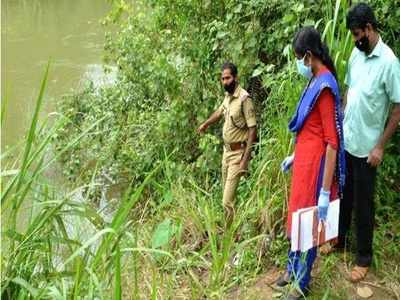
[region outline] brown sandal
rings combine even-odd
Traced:
[[[344,246],[343,246],[336,241],[331,241],[329,242],[324,244],[320,246],[319,250],[321,255],[328,255],[336,252],[340,253],[344,251]]]
[[[350,279],[353,283],[359,282],[359,281],[363,280],[366,276],[368,272],[369,268],[367,267],[355,266],[352,270],[351,272]]]
[[[323,255],[328,255],[334,252],[335,252],[336,249],[334,247],[331,243],[325,243],[327,244],[323,244],[320,248],[320,253]]]

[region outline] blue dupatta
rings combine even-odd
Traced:
[[[325,88],[329,88],[333,94],[335,99],[335,124],[339,142],[336,174],[339,185],[339,191],[342,193],[345,182],[345,156],[343,132],[343,113],[341,109],[340,93],[338,84],[331,72],[326,72],[311,79],[308,85],[303,92],[301,96],[295,113],[289,123],[289,129],[291,132],[298,133],[303,126],[305,121],[312,110],[320,94]]]

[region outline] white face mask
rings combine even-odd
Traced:
[[[305,57],[307,55],[304,55],[304,57],[301,59],[296,59],[296,63],[298,71],[300,74],[309,79],[311,79],[313,75],[312,71],[311,66],[306,66],[304,62]]]

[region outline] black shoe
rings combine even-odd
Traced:
[[[280,288],[282,288],[286,286],[290,283],[290,277],[286,271],[285,273],[284,273],[275,281],[275,285]]]

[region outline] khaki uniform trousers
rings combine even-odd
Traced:
[[[224,212],[225,210],[227,224],[231,224],[233,220],[235,212],[234,206],[236,190],[242,175],[240,171],[240,162],[244,153],[245,149],[241,149],[233,151],[224,149],[223,157],[222,162],[222,180],[223,200]]]

